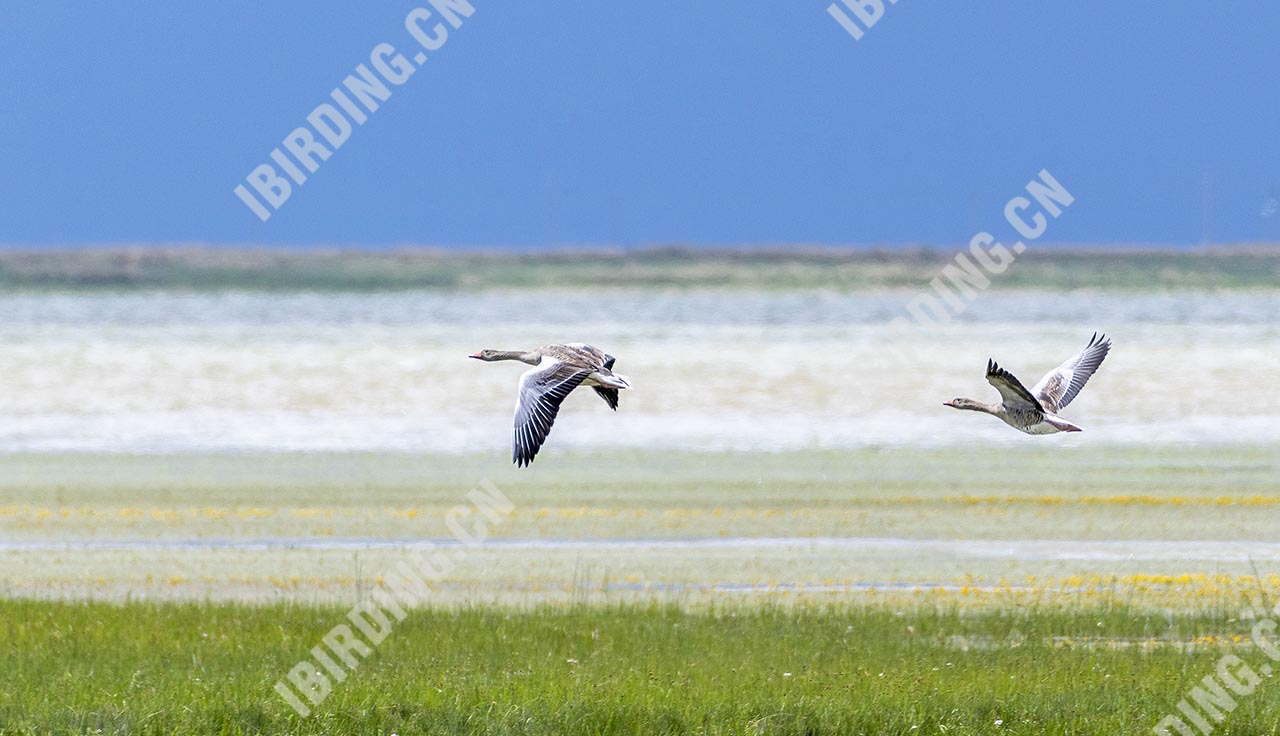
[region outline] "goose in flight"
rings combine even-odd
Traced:
[[[986,378],[1000,393],[1003,402],[996,404],[987,404],[970,399],[958,398],[943,404],[958,409],[979,411],[994,415],[1016,429],[1034,435],[1084,431],[1080,427],[1056,415],[1074,399],[1108,354],[1112,343],[1108,339],[1095,333],[1088,345],[1079,353],[1048,373],[1029,391],[1010,373],[989,359]]]
[[[523,373],[520,379],[515,410],[513,462],[522,467],[531,463],[548,435],[562,402],[578,386],[591,386],[615,412],[619,402],[619,390],[632,388],[626,377],[613,373],[614,357],[592,346],[581,343],[547,345],[528,352],[485,349],[468,357],[486,361],[516,360],[534,366]]]

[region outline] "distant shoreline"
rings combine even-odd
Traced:
[[[751,246],[740,248],[696,248],[680,246],[633,248],[582,247],[530,251],[494,249],[454,250],[425,247],[370,249],[328,247],[316,249],[163,245],[155,246],[94,246],[48,249],[0,247],[0,289],[81,291],[159,289],[292,291],[364,291],[595,288],[711,288],[785,290],[826,289],[857,290],[925,287],[963,246],[839,247],[817,246]],[[1031,290],[1114,289],[1127,290],[1280,289],[1280,247],[1279,243],[1175,247],[1141,245],[1048,245],[1029,248],[1008,271],[993,279],[993,288]]]

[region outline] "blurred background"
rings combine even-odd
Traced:
[[[546,596],[814,590],[856,598],[871,589],[953,590],[965,579],[989,590],[1043,576],[1244,573],[1251,560],[1270,559],[1280,418],[1280,264],[1276,6],[1081,2],[1068,7],[893,5],[858,41],[827,13],[827,3],[518,4],[478,2],[404,82],[263,221],[234,192],[309,115],[384,42],[411,58],[416,47],[398,2],[233,4],[178,9],[158,2],[93,6],[53,2],[0,9],[0,342],[0,586],[18,595],[350,598],[406,545],[447,537],[441,514],[484,477],[506,490],[519,509],[499,535],[517,547],[488,549],[454,573],[445,600],[541,600]],[[508,464],[517,366],[467,361],[470,352],[575,341],[605,348],[634,384],[615,415],[587,391],[569,398],[542,455],[524,472]],[[1025,253],[948,323],[923,331],[897,322],[978,232],[1014,242],[1004,206],[1045,169],[1075,198]],[[992,419],[943,408],[955,396],[994,399],[982,368],[993,357],[1030,385],[1100,331],[1116,348],[1067,414],[1085,433],[1029,438]]]
[[[140,453],[267,451],[486,452],[499,465],[506,460],[519,364],[481,365],[465,357],[482,348],[527,350],[551,342],[590,341],[619,357],[616,368],[636,384],[615,416],[590,392],[571,395],[546,451],[619,449],[767,451],[968,445],[1003,446],[1193,445],[1280,442],[1280,397],[1266,389],[1280,373],[1280,299],[1275,291],[1155,292],[1135,288],[1079,291],[1003,290],[987,294],[955,323],[925,331],[888,323],[903,315],[912,291],[887,289],[632,288],[570,285],[535,289],[283,292],[170,290],[11,294],[0,298],[0,374],[8,388],[0,443],[8,452],[90,451]],[[1078,436],[1031,441],[1000,423],[946,409],[940,403],[958,396],[995,400],[982,372],[989,357],[1008,367],[1028,385],[1083,347],[1095,330],[1110,333],[1117,347],[1081,401],[1064,412],[1089,431]]]

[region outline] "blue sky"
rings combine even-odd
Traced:
[[[1280,194],[1280,4],[1261,2],[898,2],[857,42],[826,13],[830,0],[609,3],[575,0],[550,3],[472,0],[476,12],[264,223],[231,192],[381,42],[417,51],[403,25],[414,2],[6,3],[0,18],[0,243],[35,245],[159,242],[536,247],[569,244],[952,244],[1003,225],[1003,205],[1046,168],[1077,198],[1044,238],[1055,242],[1192,244],[1280,239],[1276,216],[1264,216],[1265,203]]]

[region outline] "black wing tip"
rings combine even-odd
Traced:
[[[601,397],[612,410],[617,411],[619,403],[619,390],[612,388],[596,386],[594,389],[595,393]]]
[[[527,467],[533,462],[540,448],[532,448],[532,450],[526,447],[522,447],[517,444],[513,449],[512,461],[518,467]]]
[[[1009,372],[997,363],[992,361],[988,370],[987,377],[994,377],[1006,380],[1009,382],[1021,385],[1019,381]]]
[[[1010,382],[1017,383],[1017,379],[1013,375],[1003,368],[995,361],[989,359],[988,367],[986,375],[987,379],[994,378],[999,378]]]
[[[1093,337],[1088,345],[1086,346],[1085,351],[1094,351],[1097,357],[1097,365],[1100,365],[1103,359],[1108,356],[1112,345],[1111,340],[1103,333],[1099,333],[1095,332]]]

